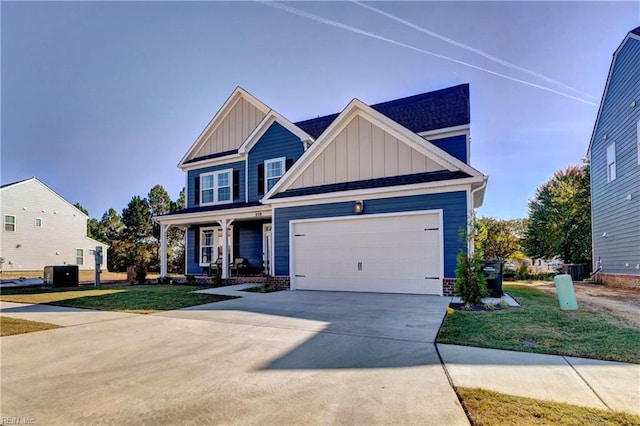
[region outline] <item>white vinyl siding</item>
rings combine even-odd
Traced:
[[[76,264],[79,265],[84,265],[84,249],[76,249]]]
[[[282,157],[280,158],[267,160],[264,162],[265,176],[265,188],[264,192],[267,193],[278,181],[283,174],[284,174],[286,157]]]
[[[616,151],[615,142],[608,146],[606,151],[607,159],[607,181],[610,182],[616,179],[617,175],[616,164]]]
[[[5,215],[4,218],[4,230],[8,232],[15,232],[16,228],[16,217],[11,215]]]
[[[200,175],[200,204],[203,205],[220,204],[231,203],[233,198],[232,190],[233,184],[233,169],[225,169],[225,170],[207,173]]]

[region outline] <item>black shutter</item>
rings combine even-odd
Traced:
[[[240,198],[240,171],[238,170],[234,170],[233,173],[233,183],[232,187],[233,197],[234,200]]]
[[[294,162],[294,160],[290,158],[287,158],[286,161],[286,167],[285,171],[288,171],[290,169]]]
[[[194,204],[199,206],[200,202],[200,178],[198,175],[194,180]]]
[[[263,195],[264,193],[264,163],[258,165],[257,176],[257,186],[258,186],[257,190],[257,194],[259,195]]]
[[[193,227],[195,228],[192,228],[195,234],[194,235],[194,261],[198,266],[200,263],[200,229],[197,227]]]

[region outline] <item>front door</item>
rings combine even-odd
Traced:
[[[273,275],[273,269],[272,260],[273,256],[272,251],[273,244],[272,243],[272,224],[263,224],[263,252],[262,259],[264,263],[264,270],[265,274],[269,275]]]

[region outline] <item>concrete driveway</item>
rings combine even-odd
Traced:
[[[152,424],[469,424],[448,381],[432,343],[450,299],[444,297],[297,291],[264,294],[148,316],[127,316],[35,333],[2,338],[1,416],[33,420],[38,424],[122,424],[130,422]]]

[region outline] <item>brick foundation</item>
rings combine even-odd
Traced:
[[[455,296],[455,284],[457,280],[456,278],[444,278],[443,281],[443,296],[451,296],[451,297]]]
[[[233,277],[225,279],[221,279],[219,284],[216,283],[216,277],[200,276],[195,276],[195,284],[200,285],[204,285],[212,287],[218,287],[231,285],[252,283],[261,284],[267,284],[267,283],[280,290],[290,290],[290,280],[289,276],[263,277],[260,276],[256,277]],[[180,278],[173,280],[180,283],[186,283],[187,281],[186,277],[180,277]]]
[[[640,292],[640,275],[622,274],[614,274],[598,273],[596,275],[596,279],[601,280],[606,286],[610,287],[626,289],[639,290]]]

